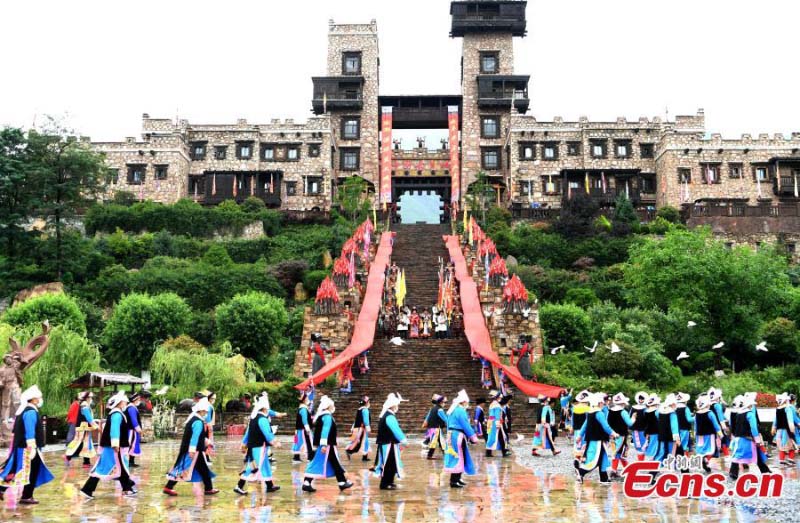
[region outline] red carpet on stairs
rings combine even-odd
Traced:
[[[364,300],[356,323],[350,344],[340,353],[332,359],[314,375],[294,387],[299,390],[305,390],[311,383],[318,384],[337,371],[347,362],[372,347],[374,341],[377,322],[382,305],[382,299],[385,271],[388,266],[392,251],[393,232],[383,232],[376,255],[370,267]]]
[[[459,243],[459,236],[444,236],[451,260],[455,265],[455,273],[460,285],[460,293],[463,312],[465,334],[473,351],[491,363],[494,367],[501,368],[518,389],[523,393],[529,396],[537,396],[541,394],[549,397],[558,398],[563,388],[530,381],[522,377],[517,368],[504,365],[492,348],[490,335],[485,323],[476,283],[468,273],[465,259]]]

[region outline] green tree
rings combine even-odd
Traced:
[[[368,192],[368,185],[365,179],[358,176],[350,176],[337,188],[336,199],[345,215],[353,223],[358,223],[366,218],[370,209],[370,200]]]
[[[474,182],[468,187],[466,198],[467,203],[472,215],[478,219],[481,226],[485,227],[487,223],[487,212],[488,208],[494,200],[495,190],[492,186],[485,172],[479,171]]]
[[[681,219],[679,210],[673,207],[669,206],[663,206],[658,209],[656,213],[656,217],[662,218],[668,222],[675,224],[680,223]]]
[[[766,341],[769,352],[762,356],[764,363],[781,364],[789,364],[800,363],[800,334],[794,321],[788,319],[783,317],[778,317],[765,323],[760,330],[761,338]]]
[[[7,310],[3,317],[3,322],[20,327],[37,326],[47,319],[52,326],[62,326],[84,337],[87,333],[86,322],[86,316],[81,310],[77,301],[66,294],[56,293],[33,297]]]
[[[559,218],[554,225],[554,229],[565,237],[581,237],[590,236],[594,230],[594,220],[599,210],[599,204],[590,196],[583,193],[578,193],[573,195],[562,205]]]
[[[130,294],[120,300],[108,321],[103,334],[106,358],[115,368],[136,372],[145,369],[151,358],[156,345],[171,337],[185,333],[189,325],[191,310],[184,300],[175,294],[166,293],[152,296],[144,294]]]
[[[35,184],[31,181],[32,175],[26,138],[21,129],[8,127],[0,130],[0,238],[3,242],[4,250],[11,258],[15,257],[17,253],[16,247],[20,240],[27,234],[22,226],[23,221],[32,214],[35,198]]]
[[[617,340],[606,340],[606,346],[598,346],[594,354],[590,355],[591,368],[601,377],[610,377],[615,376],[630,379],[640,379],[648,371],[642,367],[644,360],[639,348],[633,345]],[[616,342],[621,352],[613,353],[610,348],[612,342]]]
[[[639,220],[632,203],[624,194],[620,194],[616,199],[612,221],[612,233],[616,236],[626,236],[638,230],[639,224]]]
[[[249,292],[245,294],[236,295],[229,301],[216,308],[216,322],[218,338],[228,342],[244,356],[255,360],[263,364],[270,355],[278,343],[288,323],[287,312],[282,299],[260,292]]]
[[[566,350],[583,351],[583,346],[591,344],[591,324],[589,316],[583,309],[572,304],[544,304],[540,310],[540,316],[541,326],[547,345],[551,347],[555,346],[564,345]]]
[[[564,301],[576,305],[585,309],[600,302],[597,296],[591,288],[577,287],[567,290]]]

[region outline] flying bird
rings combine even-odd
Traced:
[[[585,345],[585,349],[589,351],[590,353],[594,353],[597,347],[598,343],[595,339],[593,346],[591,347],[586,347]]]
[[[690,321],[687,322],[687,328],[691,328],[696,326],[697,325],[696,322],[690,320]]]
[[[516,437],[516,441],[518,442],[523,440],[524,438],[524,436],[523,435],[518,433]]]
[[[766,341],[762,341],[755,347],[757,351],[769,352],[768,351],[768,349],[766,347]]]
[[[169,388],[169,386],[164,386],[162,387],[156,391],[154,393],[155,396],[160,396],[165,394]]]
[[[403,339],[399,337],[393,337],[393,338],[389,340],[391,344],[398,346],[400,346],[404,344],[405,343]]]
[[[621,352],[621,348],[614,342],[612,341],[610,350],[612,354],[613,353],[617,353]]]
[[[555,355],[558,351],[565,348],[565,345],[560,345],[560,346],[552,348],[550,350],[551,355]]]
[[[522,313],[524,318],[528,318],[529,314],[530,316],[531,309],[532,308],[528,307],[524,309],[523,308]]]
[[[719,349],[721,348],[726,344],[722,341],[712,346],[714,347],[711,348],[715,349]]]
[[[680,361],[680,360],[689,358],[689,356],[686,352],[682,352],[677,356],[676,361]]]

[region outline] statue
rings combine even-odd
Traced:
[[[0,368],[0,422],[0,446],[7,446],[10,442],[11,436],[10,423],[4,423],[13,418],[14,414],[20,402],[20,398],[23,382],[23,372],[45,353],[49,345],[49,339],[48,334],[50,330],[49,322],[45,321],[42,325],[42,333],[28,341],[22,349],[19,343],[13,338],[9,338],[9,351],[3,358],[3,364]]]

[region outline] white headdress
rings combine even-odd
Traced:
[[[455,408],[464,403],[469,403],[469,398],[466,391],[463,388],[452,401],[447,413],[449,416],[455,409]]]
[[[640,391],[635,394],[635,399],[638,405],[639,404],[644,404],[648,398],[648,394],[644,391]]]
[[[675,395],[677,403],[686,404],[690,399],[690,395],[686,393],[679,392]]]
[[[587,390],[582,390],[575,396],[575,400],[579,403],[588,403],[590,399],[591,395],[591,393]]]
[[[320,399],[319,405],[314,416],[314,422],[322,415],[326,413],[332,414],[335,410],[334,402],[328,395],[323,395]]]
[[[20,399],[20,405],[15,414],[20,415],[30,404],[30,400],[37,398],[42,399],[42,393],[37,385],[33,385],[33,386],[27,389],[21,394]]]
[[[590,396],[589,401],[591,406],[600,406],[604,404],[605,402],[606,397],[604,393],[595,393]]]
[[[263,394],[258,397],[251,412],[250,419],[254,419],[258,414],[262,410],[269,410],[270,406],[268,396],[267,394]]]
[[[196,413],[202,411],[208,412],[210,407],[210,403],[207,398],[203,397],[195,403],[192,407],[192,412]]]
[[[661,401],[659,396],[655,394],[651,394],[648,398],[646,403],[647,407],[656,407],[660,405]]]
[[[790,401],[790,397],[788,393],[784,393],[776,395],[776,400],[779,406]]]
[[[384,414],[391,409],[399,406],[401,401],[400,397],[394,393],[390,393],[384,403],[379,417],[383,417]]]
[[[745,393],[742,407],[746,410],[751,408],[756,405],[756,393]]]
[[[625,405],[629,404],[629,398],[628,398],[622,393],[620,392],[613,396],[612,400],[615,405]]]
[[[119,392],[109,398],[107,402],[107,406],[109,409],[113,409],[117,407],[121,402],[129,402],[128,398],[123,391],[119,391]]]
[[[696,398],[696,402],[695,402],[698,412],[708,410],[710,407],[710,398],[706,395],[701,395]]]

